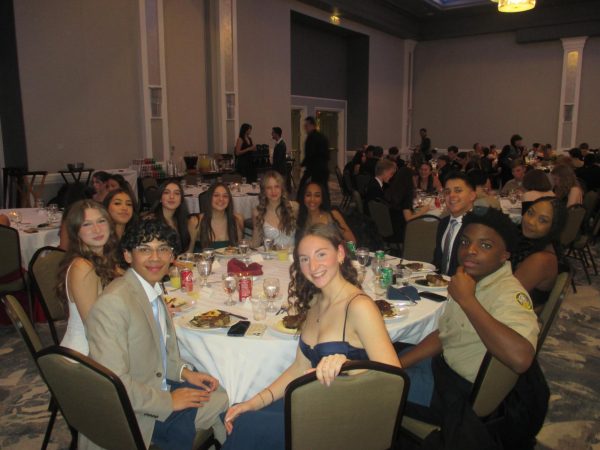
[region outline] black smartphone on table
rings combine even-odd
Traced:
[[[227,334],[228,336],[237,337],[243,337],[248,329],[250,325],[250,321],[240,321],[230,327]]]

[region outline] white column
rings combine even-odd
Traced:
[[[581,74],[583,51],[587,38],[587,36],[582,37],[568,38],[562,38],[563,52],[563,65],[561,91],[561,95],[559,111],[558,133],[556,147],[558,149],[568,149],[576,146],[577,123],[578,117]]]
[[[405,40],[404,50],[403,79],[402,121],[402,142],[401,151],[407,151],[411,145],[412,123],[413,91],[414,56],[414,51],[417,41],[411,40]]]

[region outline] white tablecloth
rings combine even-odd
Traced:
[[[40,211],[36,208],[17,208],[15,209],[6,209],[0,210],[0,213],[8,216],[9,212],[14,210],[20,212],[22,217],[21,229],[19,233],[20,244],[22,263],[23,268],[27,268],[33,254],[40,248],[46,246],[58,246],[60,241],[59,236],[59,222],[56,227],[50,228],[45,228],[37,229],[36,226],[42,223],[47,223],[47,215],[44,211]],[[22,231],[31,228],[36,228],[37,232],[29,233]]]
[[[218,282],[200,291],[199,298],[194,299],[175,291],[174,295],[195,302],[194,310],[182,314],[175,321],[182,358],[216,377],[228,393],[231,403],[247,400],[275,380],[294,360],[298,345],[297,339],[293,336],[285,336],[268,328],[262,338],[244,338],[228,337],[225,331],[219,330],[200,331],[183,327],[182,323],[192,314],[218,308],[247,317],[252,321],[252,312],[250,303],[227,308],[224,304],[227,297]],[[419,342],[435,329],[444,304],[422,299],[417,305],[411,306],[409,316],[398,322],[388,324],[388,330],[392,341],[401,341],[411,343]],[[262,262],[264,274],[280,278],[282,297],[287,298],[287,288],[289,281],[289,263],[272,260]],[[220,268],[214,270],[209,280],[220,280],[227,263],[223,263]],[[259,277],[253,288],[253,295],[262,292],[262,277]],[[281,317],[270,314],[264,323],[268,325],[278,321]],[[369,270],[369,276],[364,283],[367,293],[371,293],[369,279],[372,275]]]
[[[258,195],[246,195],[249,193],[259,194],[259,188],[254,189],[252,185],[241,185],[240,192],[232,192],[233,199],[234,211],[242,215],[243,219],[248,219],[252,217],[252,211],[258,204]],[[203,192],[208,188],[208,185],[201,185],[200,187],[196,186],[188,186],[184,189],[186,205],[188,208],[189,213],[199,213],[199,208],[198,195]]]

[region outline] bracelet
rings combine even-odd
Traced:
[[[261,394],[261,392],[260,392],[257,394],[259,398],[260,398],[262,403],[262,407],[265,407],[266,405],[264,400]]]
[[[266,390],[270,393],[272,398],[272,402],[270,403],[274,403],[275,399],[274,400],[274,395],[270,388],[266,388]]]

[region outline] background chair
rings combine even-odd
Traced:
[[[585,272],[588,283],[592,284],[590,278],[587,268],[588,264],[586,260],[585,255],[581,249],[573,248],[573,245],[580,235],[583,223],[587,212],[585,208],[581,205],[573,205],[567,209],[567,216],[565,226],[560,236],[560,244],[566,251],[565,256],[571,257],[580,261]],[[573,277],[572,283],[575,292],[575,283]]]
[[[356,210],[362,215],[364,215],[364,207],[362,197],[358,191],[353,189],[352,194],[352,198],[354,202]]]
[[[354,361],[344,364],[343,373],[327,388],[317,381],[314,373],[303,376],[291,382],[285,390],[285,437],[287,450],[317,450],[342,449],[346,450],[387,449],[393,446],[396,440],[409,386],[408,378],[402,369],[370,361]],[[344,376],[349,370],[366,369],[366,371],[348,376]]]
[[[377,232],[380,236],[391,248],[399,250],[401,249],[401,244],[397,240],[394,231],[389,208],[384,202],[373,200],[368,203],[369,213],[376,226]],[[430,254],[433,255],[433,250]]]
[[[30,276],[32,295],[37,294],[38,299],[46,317],[54,344],[57,345],[60,343],[55,325],[56,321],[68,319],[68,310],[65,306],[66,299],[63,299],[58,296],[55,289],[58,278],[60,264],[64,257],[64,251],[55,247],[46,246],[37,250],[33,256],[29,264],[28,272]]]
[[[437,230],[440,220],[438,217],[431,215],[425,215],[411,220],[406,223],[404,234],[402,257],[407,260],[428,262],[432,261],[436,243],[436,236]]]
[[[540,351],[552,325],[560,309],[563,300],[566,295],[567,289],[570,283],[571,275],[569,272],[563,272],[558,275],[551,293],[538,318],[541,323],[540,331],[537,344],[537,352]]]
[[[38,353],[42,350],[43,346],[39,337],[33,325],[25,313],[17,299],[10,295],[2,297],[2,302],[6,310],[8,316],[24,342],[29,353],[38,370],[39,370],[36,359]],[[43,450],[47,448],[58,411],[57,405],[53,398],[51,397],[48,409],[50,413],[50,417],[43,440],[41,448]],[[72,434],[71,449],[76,448],[77,439],[77,435],[69,425]]]
[[[56,399],[62,413],[77,431],[102,448],[118,450],[145,449],[145,445],[125,388],[120,379],[111,371],[87,357],[75,351],[57,346],[52,346],[40,352],[36,358],[43,377]],[[212,432],[202,431],[195,441],[201,446],[195,448],[206,449],[215,443]]]
[[[342,173],[336,165],[336,175],[339,187],[341,192],[343,196],[342,200],[340,204],[340,209],[346,208],[350,202],[352,195],[352,191],[346,185]]]
[[[28,302],[28,306],[30,317],[33,318],[33,310],[32,301],[25,273],[22,269],[19,234],[17,230],[11,227],[0,225],[0,249],[2,249],[2,256],[0,259],[0,293],[5,294],[12,294],[20,292],[25,292]]]

